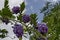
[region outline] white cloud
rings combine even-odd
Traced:
[[[4,6],[4,0],[0,0],[0,11]]]
[[[25,0],[9,0],[9,7],[12,8],[14,6],[20,6],[20,4]],[[4,1],[6,0],[0,0],[0,8],[1,10],[4,6]]]
[[[13,6],[20,6],[20,4],[25,0],[9,0],[9,5],[11,9]]]

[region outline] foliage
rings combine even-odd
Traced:
[[[4,7],[1,11],[0,9],[0,16],[2,16],[4,18],[5,17],[10,19],[15,17],[13,16],[11,11],[10,10],[8,6],[8,0],[6,0],[5,3]]]
[[[1,38],[5,38],[7,35],[8,31],[6,29],[2,29],[2,31],[0,28],[0,34],[1,32],[0,37]]]
[[[36,25],[37,21],[37,15],[36,14],[32,14],[30,15],[31,19],[31,24],[35,25],[34,26],[34,28],[37,24]]]
[[[60,22],[60,3],[59,2],[55,4],[50,4],[53,5],[54,5],[52,9],[52,6],[50,10],[49,8],[49,4],[48,7],[45,11],[48,9],[51,11],[49,12],[48,10],[48,13],[45,13],[43,8],[43,11],[45,16],[44,17],[43,22],[47,23],[49,29],[48,30],[48,35],[46,36],[50,35],[50,37],[48,37],[48,40],[60,40],[59,37],[60,39],[59,34],[60,36],[60,24],[59,26]],[[44,6],[44,8],[45,8],[45,7]],[[46,14],[48,15],[45,15]]]
[[[20,8],[22,9],[20,10],[21,12],[22,13],[25,7],[25,3],[24,2],[20,5],[21,7]]]
[[[59,24],[60,24],[60,3],[57,3],[53,5],[53,4],[52,4],[49,2],[46,3],[46,6],[42,8],[41,13],[44,13],[44,19],[42,20],[42,22],[46,23],[46,24],[43,24],[46,25],[47,24],[47,26],[43,26],[43,25],[41,26],[41,24],[38,25],[38,23],[37,20],[39,19],[37,18],[37,14],[35,13],[28,16],[27,16],[26,15],[23,17],[24,14],[21,13],[24,11],[25,8],[25,3],[24,2],[20,5],[20,11],[18,16],[13,16],[13,12],[12,11],[10,11],[10,9],[9,9],[8,0],[5,0],[4,7],[2,10],[0,10],[0,15],[1,16],[0,19],[4,19],[4,22],[7,22],[8,21],[9,23],[13,23],[11,21],[13,21],[15,24],[19,24],[17,22],[19,22],[22,26],[23,29],[22,30],[23,32],[22,35],[21,35],[21,32],[20,32],[21,31],[20,28],[18,28],[18,25],[15,25],[16,26],[16,28],[14,28],[13,32],[16,34],[16,36],[18,35],[19,37],[18,38],[19,38],[19,40],[22,40],[22,35],[25,37],[27,36],[23,35],[23,34],[26,34],[26,32],[30,35],[30,40],[38,40],[38,39],[41,40],[42,39],[42,40],[45,39],[45,40],[60,40],[59,38],[60,38],[59,35],[60,35],[60,25]],[[8,32],[6,29],[2,29],[2,30],[0,30],[0,33],[3,33],[0,35],[0,38],[5,38]],[[48,30],[47,29],[48,33],[46,33],[44,34],[45,29],[40,27],[46,27]],[[43,34],[41,32],[39,32],[39,30],[41,31],[43,31]],[[17,18],[17,20],[14,19]],[[47,28],[47,26],[49,27]],[[17,11],[18,9],[16,11]],[[7,20],[7,19],[9,19]],[[22,20],[22,19],[24,19]],[[28,20],[28,19],[30,19]],[[12,20],[10,21],[10,20]],[[25,20],[23,21],[23,20]],[[24,22],[24,21],[26,21]],[[19,26],[20,27],[20,25]],[[38,30],[38,29],[40,29]],[[17,13],[16,14],[17,14]],[[5,19],[4,19],[5,18]],[[8,24],[7,24],[8,25]],[[19,30],[18,30],[19,29]],[[17,33],[17,34],[16,34]],[[19,35],[18,35],[19,34]],[[21,36],[20,35],[21,35]]]

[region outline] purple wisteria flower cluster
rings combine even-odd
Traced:
[[[12,9],[13,13],[16,14],[20,12],[20,7],[16,6],[15,5]]]
[[[21,25],[17,24],[15,24],[13,28],[13,31],[19,39],[20,36],[21,38],[23,34],[23,27]],[[22,20],[25,24],[26,23],[30,21],[30,16],[25,14],[26,15],[22,15]],[[13,7],[12,11],[14,11],[12,12],[16,14],[20,12],[20,9],[17,5],[16,7]]]
[[[48,28],[46,24],[42,23],[42,24],[39,23],[37,24],[38,30],[41,34],[46,34],[48,32]]]
[[[26,23],[30,21],[30,16],[25,14],[26,15],[23,15],[22,19],[24,23]]]
[[[15,24],[13,27],[13,31],[19,39],[19,37],[22,37],[23,33],[23,26],[19,24]]]
[[[23,26],[18,24],[15,24],[13,28],[13,31],[19,39],[20,36],[21,38],[23,34]],[[41,33],[42,34],[46,34],[48,32],[48,28],[46,24],[42,23],[38,23],[36,27],[37,31]],[[29,23],[27,22],[31,21],[30,16],[26,14],[22,15],[21,14],[22,17],[22,21],[25,23]],[[20,9],[17,5],[16,7],[13,7],[12,11],[14,11],[12,12],[16,14],[20,12]],[[40,40],[46,40],[42,38],[39,38],[41,39],[37,39]]]

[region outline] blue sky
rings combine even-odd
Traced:
[[[45,6],[46,1],[42,0],[25,0],[26,4],[26,12],[24,12],[28,14],[35,13],[38,15],[38,20],[40,23],[43,18],[43,14],[41,12],[40,14],[40,9],[43,8],[44,4]]]
[[[35,13],[41,10],[38,10],[43,7],[45,3],[45,1],[41,0],[36,0],[38,1],[32,0],[26,0],[27,4],[26,6],[27,12],[28,13]]]
[[[40,9],[44,7],[47,1],[54,3],[55,3],[60,0],[24,0],[26,4],[26,12],[24,13],[28,14],[35,13],[38,15],[38,22],[41,22],[43,20],[43,16],[44,16],[41,12],[40,14]]]

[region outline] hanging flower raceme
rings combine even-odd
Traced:
[[[25,15],[22,16],[22,19],[24,23],[26,23],[30,21],[30,16],[25,14]]]
[[[22,25],[18,24],[15,24],[13,27],[13,31],[19,39],[19,37],[22,37],[23,33],[23,29]]]
[[[16,14],[20,12],[20,7],[16,6],[15,5],[12,9],[13,13],[15,13]]]
[[[46,34],[48,31],[48,29],[47,25],[43,23],[41,24],[37,23],[39,24],[37,24],[38,30],[41,34]]]

